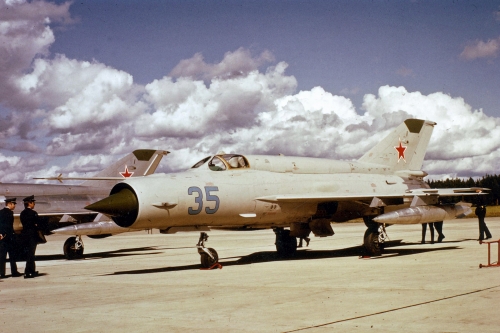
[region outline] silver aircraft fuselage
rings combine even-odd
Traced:
[[[379,174],[384,171],[373,165],[312,158],[277,156],[245,156],[253,168],[245,168],[215,171],[203,166],[186,172],[171,174],[156,174],[140,180],[131,179],[117,185],[113,190],[112,194],[126,188],[136,196],[138,205],[136,220],[134,224],[118,223],[123,227],[138,228],[163,228],[185,226],[239,226],[266,227],[283,226],[295,222],[303,222],[317,213],[318,200],[323,194],[325,202],[332,201],[332,194],[339,203],[335,214],[330,215],[331,221],[342,222],[374,212],[375,208],[365,204],[348,202],[361,193],[376,196],[390,195],[394,193],[404,193],[409,190],[428,187],[422,180],[405,178],[392,174]],[[410,198],[406,203],[402,201],[390,209],[397,209],[410,205]],[[285,192],[288,196],[284,202],[273,194]],[[295,193],[298,197],[295,202],[292,197]],[[308,202],[307,195],[315,199]],[[353,210],[353,205],[358,207]]]

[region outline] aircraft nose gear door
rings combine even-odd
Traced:
[[[212,248],[206,248],[204,244],[208,239],[208,234],[204,232],[202,232],[201,231],[199,240],[196,246],[198,251],[200,255],[201,264],[202,268],[212,268],[212,267],[217,265],[218,263],[218,255],[216,251]]]
[[[66,240],[63,246],[63,249],[64,255],[68,260],[79,259],[83,257],[84,247],[83,242],[80,235],[75,237],[71,237]]]

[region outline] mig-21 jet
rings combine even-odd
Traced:
[[[36,201],[35,209],[44,222],[44,234],[56,233],[74,235],[66,240],[63,247],[64,254],[67,259],[74,259],[79,258],[83,255],[84,247],[81,236],[85,235],[96,238],[102,238],[131,230],[118,226],[106,216],[97,212],[90,212],[82,207],[108,196],[111,188],[119,181],[131,177],[146,176],[154,173],[163,156],[169,152],[161,150],[140,149],[134,151],[92,177],[62,177],[36,178],[62,181],[67,180],[85,180],[80,185],[49,184],[0,183],[0,200],[7,198],[14,198],[18,200],[34,194]],[[24,209],[23,205],[18,205],[14,211],[14,229],[18,234],[22,228],[19,217],[20,212]]]
[[[379,255],[382,251],[386,225],[397,224],[418,224],[443,221],[465,216],[470,212],[470,204],[463,202],[456,204],[441,204],[440,197],[482,195],[486,189],[474,188],[430,189],[424,178],[428,174],[421,169],[425,154],[435,123],[418,119],[407,119],[386,137],[356,161],[342,161],[319,158],[230,154],[221,153],[204,158],[184,173],[156,174],[144,178],[128,179],[115,185],[112,189],[109,196],[85,208],[108,215],[121,227],[134,229],[157,228],[166,233],[170,230],[207,230],[211,227],[218,228],[269,228],[275,231],[277,252],[284,256],[292,255],[297,250],[297,237],[307,237],[311,231],[315,236],[325,237],[334,235],[331,222],[343,222],[362,217],[367,228],[363,238],[364,249],[371,255]],[[209,267],[218,262],[218,253],[212,248],[205,248],[207,234],[202,231],[198,245],[202,267]]]

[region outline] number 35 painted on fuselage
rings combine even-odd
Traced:
[[[194,199],[194,205],[189,207],[188,206],[188,211],[189,215],[196,215],[202,212],[204,203],[203,196],[203,192],[200,188],[195,186],[188,187],[188,195],[193,195]],[[218,186],[205,186],[205,199],[206,203],[213,202],[215,203],[215,207],[211,208],[209,207],[205,207],[206,214],[214,214],[219,210],[220,200],[218,196],[211,193],[212,192],[218,192]]]

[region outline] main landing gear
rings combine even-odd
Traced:
[[[199,240],[196,246],[198,251],[200,255],[201,264],[202,268],[210,268],[217,264],[218,264],[218,255],[216,251],[212,248],[206,248],[204,244],[208,239],[208,234],[204,232],[202,232],[201,231]]]
[[[281,228],[275,228],[274,231],[276,235],[276,240],[275,244],[278,255],[282,257],[288,257],[292,256],[296,253],[297,247],[297,238],[290,235],[290,230],[286,230],[280,227]]]
[[[63,246],[63,250],[65,258],[69,260],[77,259],[81,259],[83,257],[84,247],[83,242],[80,235],[75,237],[71,237],[66,240]]]
[[[368,229],[365,231],[363,245],[368,255],[375,256],[380,256],[383,250],[386,237],[386,234],[384,225],[375,222],[369,217],[363,217],[364,222]]]

